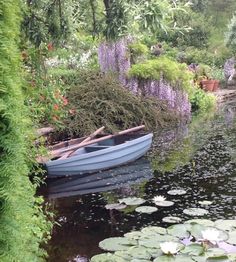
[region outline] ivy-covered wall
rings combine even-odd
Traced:
[[[29,170],[27,164],[28,144],[29,144],[27,127],[26,110],[23,101],[23,96],[21,91],[20,66],[20,54],[17,48],[19,39],[20,25],[20,0],[0,0],[0,100],[0,201],[0,261],[5,262],[18,261],[16,262],[30,261],[30,262],[43,260],[44,252],[39,248],[39,244],[43,239],[47,224],[41,212],[41,210],[34,195],[35,190],[28,177]]]

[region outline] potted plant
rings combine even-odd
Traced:
[[[201,64],[197,67],[195,75],[196,80],[199,84],[201,88],[207,91],[213,92],[214,91],[218,90],[219,86],[219,81],[212,78],[212,70],[209,66]]]

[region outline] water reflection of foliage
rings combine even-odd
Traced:
[[[146,181],[136,185],[125,185],[123,186],[119,189],[115,191],[107,192],[102,193],[102,195],[107,204],[118,203],[120,198],[122,198],[126,196],[137,196],[141,198],[143,198],[145,194],[145,191]],[[126,214],[131,213],[134,211],[137,206],[128,206],[124,209],[120,210],[122,212]],[[128,188],[130,190],[126,191],[124,191]]]
[[[180,137],[180,139],[176,138],[176,130],[173,131],[174,135],[173,136],[173,142],[168,149],[167,147],[163,153],[162,148],[153,151],[152,156],[152,166],[154,170],[158,170],[164,172],[169,172],[178,167],[178,166],[182,166],[186,164],[190,161],[194,154],[204,143],[212,134],[212,124],[215,117],[215,112],[211,111],[206,114],[206,113],[193,116],[191,123],[187,127],[188,130],[186,135],[184,138]],[[192,164],[194,167],[194,162]],[[183,141],[177,141],[182,140]]]

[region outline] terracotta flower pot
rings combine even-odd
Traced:
[[[214,89],[215,84],[215,80],[210,80],[206,79],[208,80],[201,80],[201,82],[200,82],[202,87],[204,90],[212,92]]]
[[[214,88],[213,91],[217,91],[219,89],[219,85],[220,81],[219,80],[215,80]]]

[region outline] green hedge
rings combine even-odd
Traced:
[[[29,142],[27,129],[26,110],[24,107],[21,89],[21,80],[19,77],[20,68],[19,53],[17,49],[17,45],[19,40],[20,22],[20,0],[9,0],[7,1],[0,1],[0,67],[1,74],[0,83],[0,152],[1,156],[0,161],[0,261],[5,262],[17,261],[18,262],[29,261],[31,262],[44,260],[44,251],[40,249],[39,244],[44,238],[44,231],[48,227],[41,212],[40,205],[34,196],[35,189],[29,180],[28,175],[29,171],[26,159],[28,158],[28,146]]]

